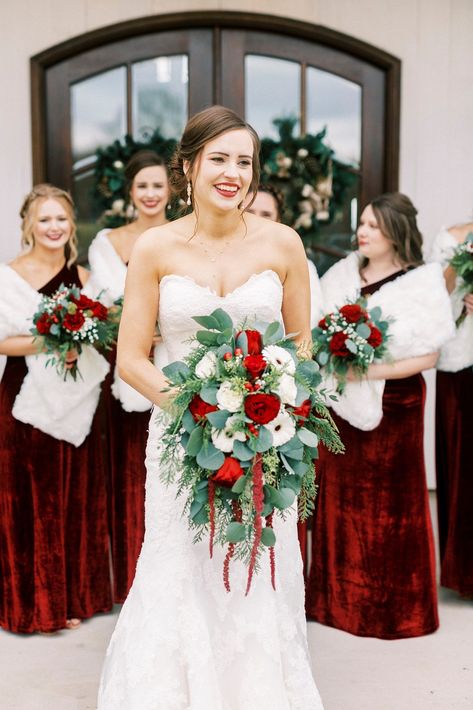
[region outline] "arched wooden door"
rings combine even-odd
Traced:
[[[55,47],[32,59],[34,181],[46,180],[71,190],[78,208],[81,241],[83,252],[96,227],[97,212],[90,198],[95,149],[129,133],[141,139],[159,125],[164,136],[178,138],[188,116],[213,103],[222,103],[245,115],[262,137],[274,134],[273,118],[292,115],[297,118],[299,132],[315,132],[327,126],[327,140],[340,158],[349,163],[357,178],[336,223],[325,226],[326,254],[348,246],[359,207],[376,194],[397,186],[399,98],[399,62],[393,57],[353,39],[319,27],[267,16],[209,12],[147,18],[102,29]]]

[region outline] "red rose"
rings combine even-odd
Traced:
[[[68,313],[65,317],[63,323],[64,328],[70,331],[77,331],[81,328],[85,321],[85,319],[81,310],[78,310],[74,313]]]
[[[274,419],[280,411],[280,400],[275,394],[266,394],[262,393],[247,396],[245,400],[244,407],[246,415],[255,422],[259,424],[266,424]]]
[[[369,337],[367,342],[374,348],[378,347],[382,344],[383,340],[382,334],[380,330],[376,326],[370,325],[371,333]]]
[[[326,321],[325,317],[321,319],[318,324],[318,327],[324,330],[326,330],[328,329],[328,325]]]
[[[38,332],[43,335],[49,334],[52,323],[50,316],[46,313],[42,313],[35,325]]]
[[[191,401],[188,407],[194,419],[197,423],[201,422],[206,416],[209,413],[217,410],[217,406],[206,403],[200,396],[196,394]]]
[[[265,358],[260,354],[255,355],[248,355],[244,358],[243,363],[252,378],[255,379],[263,372],[267,364]]]
[[[338,332],[334,334],[329,342],[329,347],[333,355],[341,357],[346,357],[350,355],[350,353],[346,347],[344,342],[349,338],[346,334],[342,332]]]
[[[81,293],[79,298],[72,296],[71,301],[81,310],[92,309],[97,302],[89,298]]]
[[[248,348],[248,355],[257,355],[261,353],[262,347],[262,340],[261,335],[259,331],[251,330],[247,330],[243,331],[247,336]]]
[[[357,304],[349,304],[340,308],[340,312],[348,323],[356,323],[365,313],[361,307]]]
[[[309,416],[312,408],[312,404],[310,399],[306,399],[299,407],[294,407],[292,410],[292,414],[297,417],[301,419],[307,419]],[[299,424],[302,425],[302,421],[299,422]]]
[[[108,309],[104,305],[97,301],[91,306],[92,316],[96,318],[101,321],[106,321],[108,316]]]
[[[239,461],[231,456],[225,458],[224,463],[213,476],[212,479],[215,483],[228,487],[232,487],[234,484],[244,473]]]

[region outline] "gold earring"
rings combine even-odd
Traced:
[[[192,186],[190,181],[188,181],[187,186],[187,206],[191,206],[192,202],[191,198],[192,190]]]

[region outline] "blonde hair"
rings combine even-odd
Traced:
[[[76,261],[78,254],[78,247],[74,209],[74,204],[71,196],[68,192],[46,183],[36,185],[26,197],[20,210],[20,216],[22,220],[21,227],[22,231],[21,242],[22,249],[27,252],[32,250],[34,245],[34,225],[39,205],[46,199],[54,199],[60,202],[65,209],[67,215],[71,226],[71,233],[68,242],[65,246],[67,265],[69,267]]]

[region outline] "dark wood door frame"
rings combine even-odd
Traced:
[[[213,29],[214,50],[217,57],[220,50],[220,30],[225,29],[254,30],[308,40],[365,61],[382,70],[385,76],[383,190],[396,190],[398,186],[401,63],[399,59],[388,53],[364,42],[322,26],[273,15],[221,11],[217,10],[167,14],[135,19],[98,29],[73,38],[48,49],[30,59],[31,75],[32,136],[33,152],[33,178],[35,183],[48,179],[47,160],[46,74],[54,65],[93,49],[109,44],[152,33],[176,30],[202,28]],[[213,103],[222,100],[222,88],[215,74]]]

